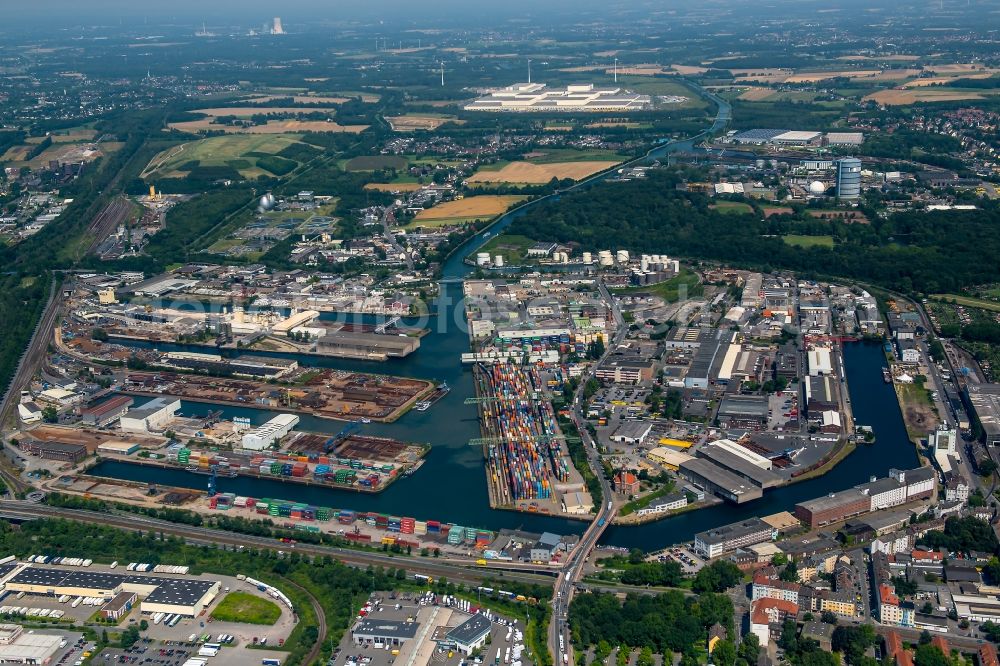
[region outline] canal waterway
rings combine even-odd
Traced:
[[[430,310],[436,314],[423,324],[431,330],[416,353],[382,363],[301,355],[296,357],[304,365],[407,376],[447,382],[452,391],[426,412],[410,411],[394,424],[365,424],[363,432],[433,446],[423,465],[416,473],[373,495],[327,487],[248,478],[219,478],[217,490],[255,497],[269,497],[361,511],[374,511],[444,521],[487,529],[511,528],[562,533],[582,533],[585,523],[550,516],[493,510],[489,507],[482,450],[467,443],[480,435],[476,406],[464,404],[465,399],[475,395],[471,371],[460,364],[460,354],[470,349],[461,302],[461,282],[473,269],[462,260],[487,241],[487,236],[477,235],[458,248],[444,266],[440,294]],[[866,481],[871,474],[883,475],[892,467],[910,467],[916,463],[915,451],[909,443],[892,386],[883,383],[881,369],[885,362],[880,345],[846,344],[844,356],[854,413],[858,423],[873,426],[878,443],[859,447],[842,463],[822,477],[765,493],[764,498],[740,507],[721,505],[688,513],[641,526],[608,528],[602,539],[602,543],[652,550],[691,539],[694,533],[748,517],[790,509],[794,503]],[[148,483],[199,489],[207,486],[207,477],[180,470],[169,470],[107,460],[91,470],[94,475]],[[661,144],[633,163],[658,159],[674,151],[691,151],[699,136],[689,140]],[[298,429],[335,434],[343,427],[343,423],[302,415]],[[221,406],[224,418],[247,417],[256,425],[275,415],[267,410]],[[531,203],[502,217],[490,229],[490,237],[501,232],[528,209],[547,199],[559,199],[557,194]],[[712,95],[719,109],[710,133],[724,127],[729,119],[730,105]],[[215,406],[184,401],[181,412],[187,415],[204,414]],[[156,344],[162,350],[208,351],[204,347]],[[604,180],[607,173],[576,185],[584,189]],[[371,323],[369,316],[353,320]],[[253,351],[260,355],[280,355]]]

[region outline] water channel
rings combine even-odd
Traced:
[[[366,372],[375,372],[446,381],[453,390],[426,412],[410,411],[394,424],[365,424],[363,432],[433,445],[422,469],[375,495],[286,482],[243,478],[219,478],[218,491],[257,497],[270,497],[339,508],[390,513],[490,529],[511,528],[562,533],[582,533],[585,523],[543,515],[490,510],[481,448],[468,445],[468,441],[480,436],[476,407],[463,402],[474,394],[471,370],[460,365],[459,356],[470,348],[460,301],[462,296],[460,280],[474,270],[462,260],[487,241],[479,234],[460,247],[445,264],[441,292],[432,309],[437,314],[427,323],[431,332],[422,338],[420,349],[409,357],[381,363],[302,356],[297,357],[302,364]],[[611,527],[603,536],[602,543],[652,550],[690,539],[697,532],[747,517],[791,509],[793,503],[866,481],[870,474],[884,475],[890,467],[906,467],[915,465],[916,453],[907,438],[892,386],[884,384],[880,369],[885,362],[879,345],[847,344],[844,355],[856,422],[872,426],[879,441],[871,446],[861,446],[832,471],[819,478],[768,492],[761,500],[739,507],[723,505],[691,512],[638,527]],[[207,477],[180,470],[167,470],[130,463],[104,461],[91,471],[95,475],[188,488],[205,488]],[[661,144],[634,162],[660,158],[672,151],[692,151],[695,139]],[[343,427],[342,423],[301,415],[299,430],[336,433]],[[223,407],[223,415],[249,417],[255,426],[274,416],[273,412],[243,407]],[[542,198],[502,217],[489,229],[493,235],[499,233]],[[730,110],[725,102],[715,98],[719,111],[710,132],[723,128],[728,121]],[[206,414],[210,405],[182,402],[182,414]],[[203,347],[157,344],[157,348],[205,351]],[[576,185],[583,189],[603,180],[607,173]]]

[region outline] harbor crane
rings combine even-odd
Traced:
[[[361,429],[361,422],[357,421],[349,421],[340,432],[328,439],[324,446],[324,452],[327,454],[335,448],[337,444],[344,440],[352,434]]]

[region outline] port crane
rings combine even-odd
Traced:
[[[361,423],[358,421],[349,421],[340,432],[328,439],[324,446],[324,452],[328,453],[334,449],[336,445],[361,428]]]
[[[218,468],[218,465],[211,465],[209,468],[208,493],[208,497],[214,497],[216,494],[216,484]]]

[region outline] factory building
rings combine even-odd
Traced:
[[[833,374],[832,355],[831,349],[827,347],[817,347],[807,352],[807,359],[808,371],[810,376],[820,376]]]
[[[264,424],[243,435],[241,442],[244,449],[260,451],[266,449],[287,435],[299,422],[299,417],[293,414],[281,413]]]
[[[870,512],[871,506],[871,499],[857,488],[847,490],[795,504],[793,514],[810,528],[816,528]]]
[[[106,598],[111,600],[123,592],[143,597],[140,607],[141,612],[149,614],[160,612],[177,614],[188,617],[197,617],[219,593],[221,588],[221,582],[189,578],[172,578],[82,570],[65,570],[45,567],[27,566],[16,573],[5,582],[5,589],[10,592],[54,596],[62,595]]]
[[[760,498],[762,494],[762,488],[744,478],[736,475],[707,460],[700,458],[695,458],[680,464],[678,473],[682,478],[703,488],[735,504],[740,504]]]
[[[696,553],[708,558],[715,558],[727,552],[765,542],[774,540],[777,536],[777,529],[757,517],[712,529],[696,534],[694,540],[694,549]]]
[[[125,415],[134,403],[133,397],[120,395],[111,398],[99,404],[88,408],[82,411],[81,418],[82,422],[87,425],[99,427],[104,427],[113,423]]]
[[[175,398],[164,397],[155,399],[138,408],[131,409],[120,418],[120,427],[125,432],[146,434],[163,431],[168,423],[172,420],[181,407],[181,401]]]

